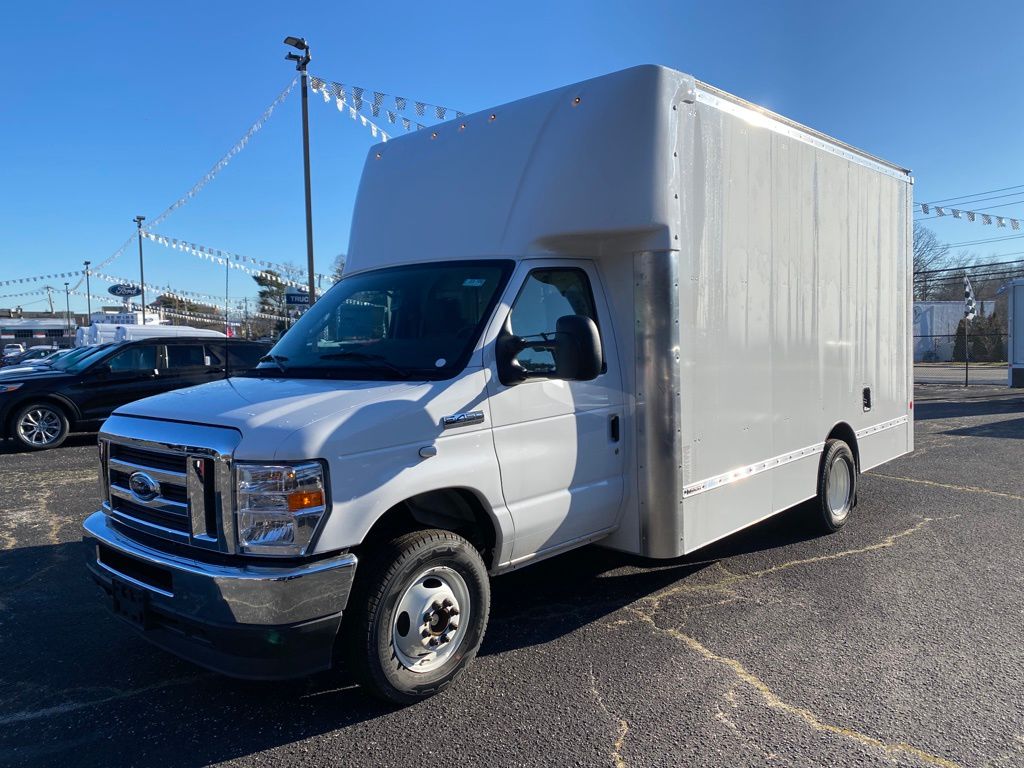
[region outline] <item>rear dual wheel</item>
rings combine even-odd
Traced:
[[[353,676],[381,698],[406,706],[445,690],[465,671],[480,647],[487,624],[490,599],[488,575],[481,556],[469,541],[446,530],[423,530],[405,534],[373,549],[358,576],[345,618],[344,660]]]

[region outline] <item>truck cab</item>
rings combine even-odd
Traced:
[[[490,608],[490,577],[592,542],[652,558],[675,558],[808,499],[818,528],[837,532],[854,509],[858,473],[912,449],[909,343],[909,177],[907,172],[664,67],[637,67],[465,117],[370,149],[360,184],[345,276],[315,302],[253,371],[118,407],[99,436],[102,508],[84,523],[89,568],[116,613],[161,647],[226,674],[261,679],[293,677],[343,665],[373,692],[395,703],[412,703],[447,688],[463,673],[481,645]]]

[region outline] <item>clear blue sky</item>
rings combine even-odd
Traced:
[[[294,74],[281,41],[288,33],[308,38],[313,48],[312,71],[335,80],[472,111],[638,63],[661,63],[688,73],[914,170],[917,201],[927,201],[1024,183],[1024,151],[1021,147],[1024,4],[929,2],[638,2],[518,2],[505,4],[473,2],[359,3],[202,2],[136,3],[30,2],[4,8],[7,48],[0,92],[0,280],[78,268],[83,259],[103,260],[131,234],[135,213],[153,217],[191,186],[243,132]],[[196,199],[166,220],[161,233],[264,259],[305,263],[299,100],[295,93],[240,156]],[[351,210],[363,158],[372,141],[364,129],[315,99],[311,106],[315,240],[318,270],[327,271],[334,256],[347,248]],[[147,281],[217,294],[223,292],[223,269],[147,243]],[[1012,233],[977,224],[943,221],[937,232],[952,243]],[[107,268],[114,274],[137,277],[137,260],[131,252]],[[1024,251],[1023,240],[973,247],[982,254]],[[255,286],[239,272],[232,272],[232,295],[255,294]],[[998,209],[1008,215],[1024,216],[1024,205]]]

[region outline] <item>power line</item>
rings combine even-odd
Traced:
[[[951,248],[962,248],[966,246],[982,246],[988,243],[1001,243],[1008,240],[1019,240],[1024,237],[1024,234],[1008,234],[1008,236],[1001,238],[989,238],[982,240],[966,240],[962,243],[945,243]]]
[[[960,266],[929,270],[915,271],[915,276],[920,275],[930,274],[960,270],[965,270],[973,268],[978,269],[982,269],[990,267],[1021,263],[1024,264],[1024,259],[1017,259],[1001,262],[992,262],[981,264],[964,266]],[[1015,253],[1001,255],[1016,255]]]
[[[929,204],[940,204],[965,198],[975,197],[975,196],[1007,191],[1007,190],[1020,189],[1024,188],[1024,184],[981,192],[977,192],[933,201]]]

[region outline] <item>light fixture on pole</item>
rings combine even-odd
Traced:
[[[87,287],[87,314],[88,318],[87,321],[88,325],[91,325],[91,297],[90,274],[90,269],[91,261],[88,260],[84,261],[86,283]]]
[[[315,301],[315,279],[311,201],[310,159],[309,146],[308,101],[308,83],[307,66],[311,59],[309,46],[305,39],[289,36],[283,42],[301,52],[301,55],[289,52],[285,58],[296,63],[296,70],[301,73],[301,96],[305,198],[307,255],[309,302],[310,307]]]
[[[71,317],[69,299],[69,282],[64,282],[66,298],[66,327],[69,332],[71,329]]]
[[[143,326],[146,322],[146,315],[145,311],[146,307],[145,297],[144,278],[143,253],[143,242],[142,223],[146,218],[143,216],[139,215],[134,218],[137,228],[139,256],[140,274],[141,303],[142,321]]]

